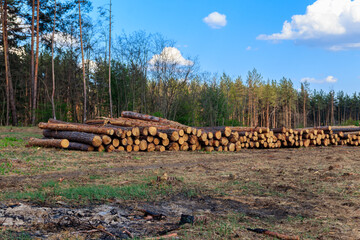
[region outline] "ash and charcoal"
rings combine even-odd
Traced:
[[[0,205],[0,224],[4,227],[11,229],[25,229],[34,237],[45,239],[60,231],[70,231],[76,234],[86,234],[90,236],[96,233],[101,235],[100,239],[126,239],[135,237],[154,236],[161,235],[178,228],[179,224],[180,215],[177,214],[168,216],[169,211],[159,211],[156,207],[150,211],[142,209],[134,209],[130,207],[111,205],[102,205],[84,208],[56,207],[46,207],[32,206],[25,203],[18,203],[10,205]],[[144,207],[150,207],[146,204]]]

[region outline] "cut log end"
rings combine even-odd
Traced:
[[[92,141],[92,145],[95,147],[99,147],[102,143],[102,138],[99,136],[95,136]]]

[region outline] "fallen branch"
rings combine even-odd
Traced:
[[[134,238],[133,234],[124,227],[123,233],[127,234],[131,239]]]
[[[178,237],[178,234],[176,233],[172,233],[167,235],[156,237],[144,238],[147,240],[154,240],[165,239]]]
[[[270,231],[265,229],[261,229],[257,228],[258,229],[253,229],[247,228],[248,231],[251,231],[257,233],[266,235],[277,238],[283,240],[300,240],[300,237],[298,236],[290,236]]]

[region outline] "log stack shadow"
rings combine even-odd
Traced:
[[[129,152],[176,151],[193,151],[202,150],[210,152],[215,151],[235,152],[244,149],[297,148],[301,147],[343,145],[358,146],[360,142],[360,127],[352,126],[343,127],[335,126],[316,127],[312,128],[292,129],[283,127],[272,129],[261,127],[230,127],[226,126],[220,127],[192,127],[162,118],[133,112],[122,112],[122,118],[103,118],[88,120],[85,124],[71,123],[50,119],[46,123],[42,122],[38,125],[43,131],[44,139],[37,139],[31,138],[27,146],[51,147],[83,151]]]

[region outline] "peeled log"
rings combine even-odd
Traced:
[[[91,145],[95,147],[99,147],[102,143],[102,139],[100,136],[90,133],[81,132],[61,131],[53,131],[46,129],[42,132],[44,136],[49,138],[66,139],[73,142],[78,142],[87,144]]]
[[[30,138],[29,142],[27,146],[31,146],[48,147],[64,148],[68,148],[69,146],[69,141],[66,139],[42,139]]]
[[[94,151],[94,147],[90,145],[82,143],[74,142],[70,142],[69,147],[67,149],[71,150],[86,151]]]
[[[40,122],[38,125],[39,128],[44,129],[48,129],[62,131],[73,131],[90,133],[99,134],[104,134],[112,136],[115,132],[114,129],[105,127],[101,127],[91,126],[83,124],[60,123],[48,123]]]

